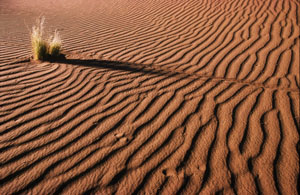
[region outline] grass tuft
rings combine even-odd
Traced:
[[[58,57],[60,55],[61,51],[61,46],[62,42],[59,34],[57,30],[55,30],[54,35],[54,36],[50,38],[49,49],[49,55],[53,57]]]
[[[32,28],[31,36],[31,40],[33,55],[34,60],[45,60],[49,58],[50,57],[59,57],[61,54],[62,42],[59,34],[57,30],[55,30],[54,34],[55,35],[50,37],[49,41],[45,41],[43,36],[44,32],[44,27],[45,17],[39,17],[41,18],[37,19],[36,24]]]
[[[32,47],[33,53],[33,58],[36,60],[42,60],[46,59],[47,55],[47,50],[48,46],[46,41],[43,40],[44,23],[45,19],[46,18],[42,17],[36,20],[37,24],[36,25],[32,27],[31,38]]]

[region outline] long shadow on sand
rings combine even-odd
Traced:
[[[61,63],[75,65],[86,66],[96,68],[101,68],[115,70],[121,70],[131,72],[139,72],[149,74],[163,75],[168,74],[179,74],[178,72],[174,72],[170,70],[164,69],[160,67],[150,64],[148,65],[131,63],[116,61],[103,60],[91,59],[58,59],[54,60],[49,60],[50,62],[57,63]]]

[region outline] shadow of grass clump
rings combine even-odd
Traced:
[[[50,37],[47,42],[44,39],[44,27],[45,17],[39,17],[41,18],[37,19],[36,23],[37,24],[32,27],[31,36],[31,42],[33,54],[33,59],[36,60],[45,60],[59,57],[61,54],[62,42],[59,34],[57,30],[56,29],[54,35]]]
[[[103,60],[97,59],[70,59],[66,58],[64,54],[60,54],[58,57],[54,58],[48,59],[49,62],[56,63],[60,63],[73,65],[86,66],[84,67],[98,68],[112,70],[117,70],[129,72],[134,73],[150,74],[157,75],[166,75],[179,76],[182,74],[177,72],[176,72],[166,69],[162,69],[164,68],[154,66],[151,64],[146,65],[144,64],[139,64],[126,62],[118,61]]]

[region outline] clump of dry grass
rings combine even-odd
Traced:
[[[59,34],[57,30],[55,30],[54,34],[55,35],[50,37],[48,41],[44,41],[44,27],[45,17],[40,17],[36,22],[38,23],[32,27],[31,38],[31,40],[33,55],[34,60],[44,60],[48,58],[54,57],[58,57],[61,53],[62,42]]]
[[[44,17],[37,19],[37,25],[32,27],[31,37],[31,41],[33,53],[33,58],[36,60],[41,60],[46,59],[47,55],[47,50],[48,46],[46,41],[43,40],[44,23],[45,19]]]
[[[49,55],[54,57],[58,57],[59,56],[61,52],[61,48],[62,42],[59,34],[57,30],[55,30],[54,35],[54,36],[50,38],[49,49]]]

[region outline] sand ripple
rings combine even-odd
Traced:
[[[2,1],[0,6],[0,194],[200,194],[295,194],[299,193],[299,140],[300,107],[299,38],[299,1],[293,0],[242,1],[234,0],[135,1],[93,1],[62,1],[55,3],[27,0]],[[30,54],[29,36],[23,21],[15,19],[25,18],[29,25],[41,10],[45,13],[50,27],[58,27],[63,37],[67,60],[59,62],[30,63],[26,57]]]

